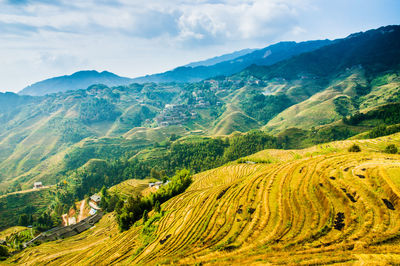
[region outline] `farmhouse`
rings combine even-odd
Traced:
[[[101,199],[101,197],[99,195],[95,194],[91,196],[90,199],[91,202],[97,205],[100,203]]]
[[[157,189],[164,183],[160,181],[157,182],[151,183],[149,183],[149,187],[156,187]]]
[[[43,187],[43,186],[42,182],[35,182],[33,186],[34,189],[38,189]]]

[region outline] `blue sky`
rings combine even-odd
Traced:
[[[133,77],[165,71],[177,66],[246,48],[259,48],[284,40],[301,41],[315,39],[331,39],[344,37],[352,33],[391,24],[400,24],[400,1],[396,0],[218,0],[148,0],[144,1],[130,0],[113,1],[109,0],[0,0],[0,91],[18,91],[28,85],[46,78],[67,74],[86,69],[107,70],[123,76]]]

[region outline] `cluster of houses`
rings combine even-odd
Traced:
[[[91,216],[95,215],[101,208],[99,207],[101,199],[101,196],[95,194],[90,197],[89,202],[90,209],[89,214]],[[62,216],[64,217],[62,218],[67,217],[67,221],[65,225],[67,226],[69,225],[73,225],[78,223],[76,217],[68,217],[67,213]],[[82,209],[81,211],[83,211]]]
[[[196,100],[196,105],[195,103],[194,108],[205,108],[210,106],[210,103],[207,101],[206,101],[204,97],[197,97],[195,98]]]
[[[181,124],[189,119],[191,115],[188,111],[187,105],[181,104],[167,104],[164,109],[156,118],[157,123],[161,126],[164,127],[162,126],[176,125]]]

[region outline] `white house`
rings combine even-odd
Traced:
[[[36,189],[42,188],[43,186],[42,182],[34,182],[33,188]]]

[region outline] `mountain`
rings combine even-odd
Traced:
[[[63,92],[71,90],[85,89],[91,85],[96,84],[103,84],[109,86],[126,85],[132,83],[131,79],[119,76],[107,71],[99,72],[93,70],[89,71],[81,71],[68,75],[47,79],[33,84],[25,88],[18,93],[22,95],[27,95],[38,96],[52,93]]]
[[[268,85],[268,93],[274,93],[285,94],[295,104],[269,121],[265,128],[276,132],[293,126],[308,128],[333,122],[356,111],[400,100],[398,88],[400,84],[399,74],[400,66],[400,26],[388,26],[374,30],[352,35],[335,43],[310,52],[299,55],[271,66],[251,66],[239,75],[246,76],[250,75],[260,79]]]
[[[218,63],[213,65],[204,65],[200,62],[201,65],[195,64],[195,66],[185,66],[179,67],[173,70],[158,74],[144,76],[132,79],[135,82],[141,83],[148,82],[194,82],[213,77],[231,75],[241,71],[247,67],[254,64],[263,65],[271,65],[275,63],[289,58],[295,55],[314,50],[331,43],[329,40],[321,40],[317,41],[311,41],[298,43],[294,42],[281,42],[236,58]]]
[[[231,53],[222,55],[223,56],[218,56],[205,60],[191,63],[184,66],[184,67],[188,67],[207,66],[211,66],[222,62],[227,61],[233,60],[239,57],[243,56],[252,52],[256,50],[257,49],[245,49]]]
[[[253,64],[269,65],[297,54],[304,52],[313,50],[331,42],[326,40],[324,41],[313,41],[300,43],[290,42],[284,42],[273,45],[260,50],[248,49],[244,49],[236,52],[189,64],[164,73],[151,75],[132,79],[119,76],[107,71],[100,72],[94,71],[81,71],[68,75],[47,79],[33,84],[20,91],[19,94],[23,95],[40,96],[51,93],[63,92],[71,90],[85,89],[91,85],[96,84],[103,84],[109,86],[127,85],[134,82],[140,83],[153,82],[159,83],[164,82],[193,82],[220,75],[230,75],[240,71]]]
[[[331,76],[348,68],[360,66],[366,69],[370,72],[378,72],[393,67],[397,67],[400,62],[400,26],[394,25],[349,35],[347,38],[337,40],[332,44],[320,48],[314,51],[304,53],[287,60],[280,62],[273,66],[254,66],[248,69],[250,72],[264,78],[271,78],[278,77],[292,80],[301,76],[316,76],[321,77],[325,75]]]

